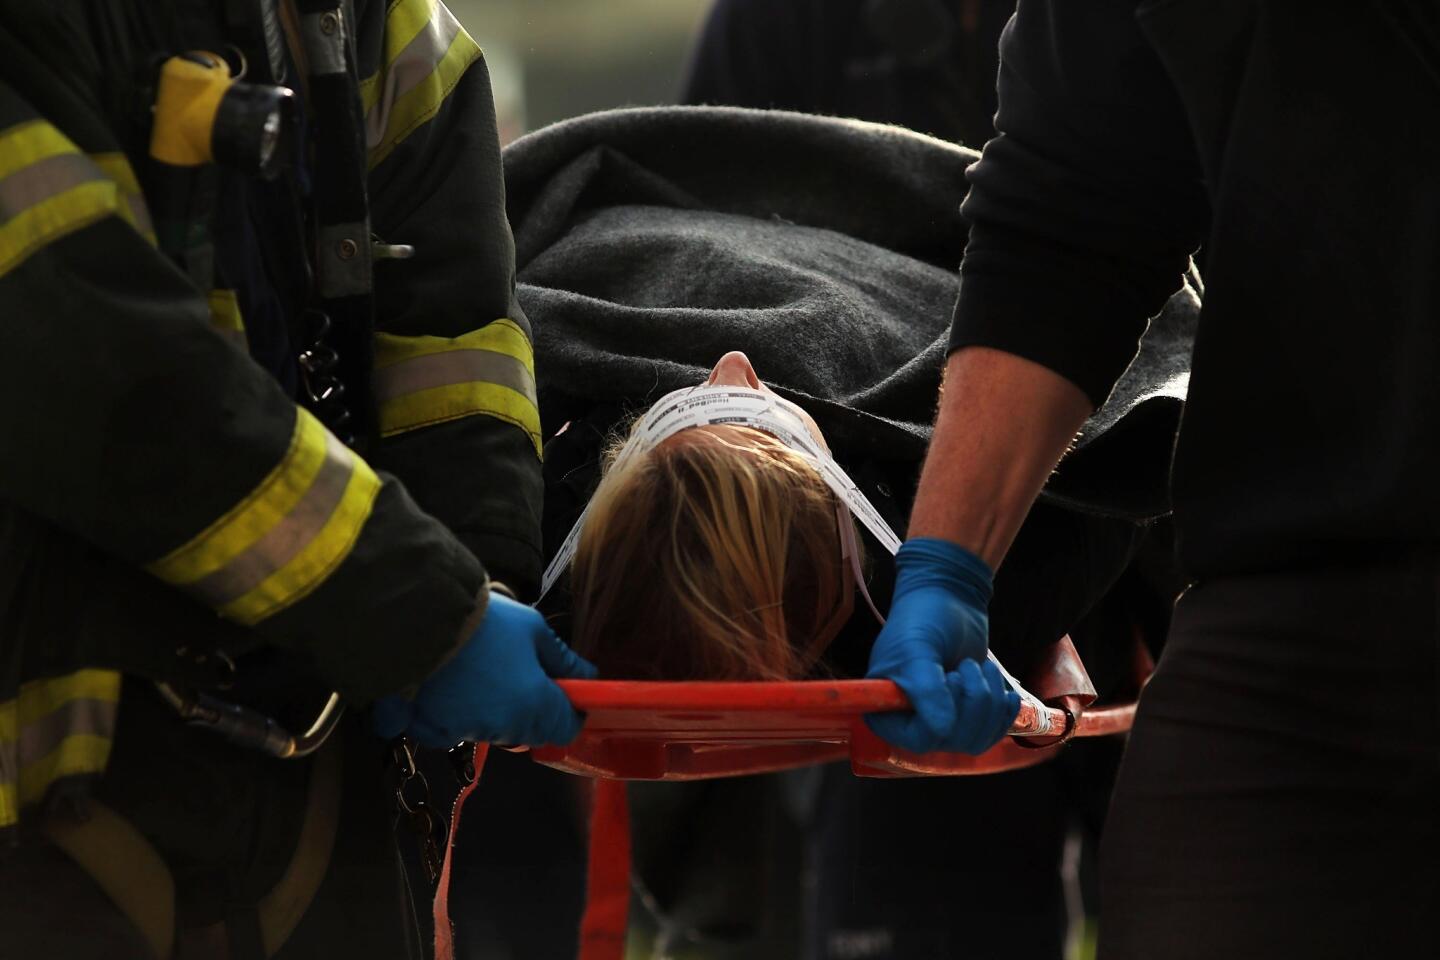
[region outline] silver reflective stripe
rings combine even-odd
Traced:
[[[374,149],[384,137],[394,102],[424,81],[437,68],[463,27],[443,3],[436,3],[433,16],[426,25],[386,67],[379,98],[366,114],[365,123],[367,148]]]
[[[43,159],[17,170],[0,180],[0,223],[6,222],[25,210],[81,184],[94,181],[109,181],[103,172],[82,154],[62,153]]]
[[[113,737],[118,706],[116,701],[80,698],[66,701],[40,719],[24,725],[19,729],[18,750],[18,769],[40,760],[59,747],[65,738],[76,735],[88,735],[107,738]]]
[[[220,607],[250,592],[299,554],[325,526],[341,501],[354,469],[354,455],[328,430],[325,435],[326,456],[312,483],[294,507],[262,537],[223,566],[185,587],[213,606]]]
[[[303,15],[300,19],[300,33],[308,60],[308,68],[311,76],[324,76],[346,73],[344,17],[340,9],[320,13]]]
[[[533,376],[520,360],[496,351],[470,349],[449,351],[410,359],[377,370],[375,377],[375,390],[378,401],[382,404],[395,398],[428,389],[480,381],[505,386],[523,395],[532,403],[536,403],[536,390]]]

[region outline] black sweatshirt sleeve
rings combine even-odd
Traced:
[[[1034,360],[1076,383],[1098,407],[1133,357],[1148,321],[1181,284],[1184,271],[1205,230],[1208,206],[1185,113],[1166,74],[1135,22],[1136,0],[1022,0],[1002,37],[997,134],[967,173],[971,189],[961,209],[971,224],[949,349],[983,345]]]

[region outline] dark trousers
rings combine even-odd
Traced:
[[[1193,589],[1178,604],[1169,642],[1147,691],[1122,766],[1102,846],[1101,960],[1255,960],[1434,956],[1440,923],[1440,745],[1437,741],[1437,601],[1440,597],[1440,560],[1430,556],[1393,562],[1216,580]]]
[[[1082,836],[1098,836],[1120,749],[1117,738],[1073,742],[1057,759],[1033,768],[988,776],[905,780],[857,780],[843,765],[829,768],[811,832],[808,860],[806,958],[825,960],[1060,960],[1064,952],[1070,918],[1061,872],[1068,830],[1075,827]]]

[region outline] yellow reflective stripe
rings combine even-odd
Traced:
[[[0,827],[17,822],[21,806],[40,801],[53,781],[71,775],[101,773],[108,757],[121,687],[120,673],[108,670],[86,669],[62,676],[23,683],[15,698],[0,704]]]
[[[207,298],[212,326],[242,350],[248,351],[248,340],[235,289],[217,289],[210,290]]]
[[[431,425],[475,415],[486,415],[517,426],[527,433],[538,456],[542,455],[538,416],[534,404],[524,397],[508,388],[486,383],[472,382],[427,390],[396,398],[381,408],[380,425],[382,436],[389,436]]]
[[[121,215],[154,246],[157,242],[149,212],[144,200],[143,192],[126,155],[120,152],[90,154],[90,160],[108,177],[117,183],[123,203],[120,210]]]
[[[85,669],[63,676],[32,681],[22,685],[15,699],[0,703],[0,742],[13,742],[18,740],[21,728],[35,724],[74,700],[93,700],[118,703],[120,691],[120,675],[114,671],[99,669]]]
[[[326,452],[326,430],[308,411],[298,408],[289,448],[276,466],[247,497],[188,542],[149,566],[150,572],[166,582],[180,586],[196,581],[226,566],[285,518],[301,499],[324,463]]]
[[[383,64],[378,72],[360,83],[360,89],[363,108],[367,113],[379,100],[382,83],[390,67],[432,21],[438,0],[392,0],[387,10],[384,37]]]
[[[116,182],[125,194],[140,194],[142,190],[126,155],[120,152],[92,153],[88,158],[108,177]]]
[[[53,126],[38,120],[19,124],[0,132],[0,276],[4,275],[45,245],[109,215],[123,215],[118,186]]]
[[[37,119],[19,123],[0,132],[0,179],[50,157],[70,153],[79,153],[78,147],[47,121]]]
[[[377,165],[414,130],[433,117],[466,70],[482,55],[479,48],[444,4],[427,0],[398,0],[387,13],[385,63],[381,70],[362,84],[362,103],[366,112],[366,136],[371,168]]]
[[[541,451],[540,424],[534,381],[533,347],[522,329],[506,317],[457,338],[409,337],[377,333],[375,386],[382,435],[386,436],[472,415],[489,415],[524,429],[539,455]]]
[[[480,349],[503,353],[520,361],[533,373],[533,348],[529,338],[520,326],[508,318],[500,318],[457,338],[426,336],[407,337],[378,332],[375,341],[375,366],[377,370],[420,357],[445,353],[459,349]]]
[[[115,185],[108,181],[95,181],[83,184],[33,206],[0,225],[0,276],[4,276],[42,247],[119,211]]]
[[[252,590],[220,608],[221,614],[246,625],[254,624],[300,600],[320,585],[350,553],[372,511],[381,486],[379,478],[365,461],[350,453],[354,466],[338,503],[323,526],[301,551]]]
[[[306,596],[348,555],[371,511],[381,483],[369,466],[330,434],[309,412],[299,408],[290,446],[279,463],[245,499],[187,543],[148,567],[154,575],[201,598],[226,616],[246,624],[254,624]]]
[[[213,326],[222,330],[243,332],[245,328],[238,303],[236,290],[216,288],[210,291],[207,298]]]

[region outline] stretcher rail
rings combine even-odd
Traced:
[[[1054,755],[1062,738],[1100,736],[1127,731],[1133,718],[1134,703],[1088,709],[1073,718],[1063,710],[1025,699],[1008,737],[980,757],[944,752],[914,754],[884,743],[863,723],[865,714],[908,709],[908,699],[891,680],[860,680],[777,682],[673,682],[560,680],[560,684],[575,707],[587,716],[580,738],[565,748],[538,748],[532,752],[537,761],[576,774],[600,778],[651,780],[691,780],[760,773],[848,759],[856,775],[871,777],[980,774],[1035,765]],[[1014,738],[1042,738],[1036,745],[1023,746]]]

